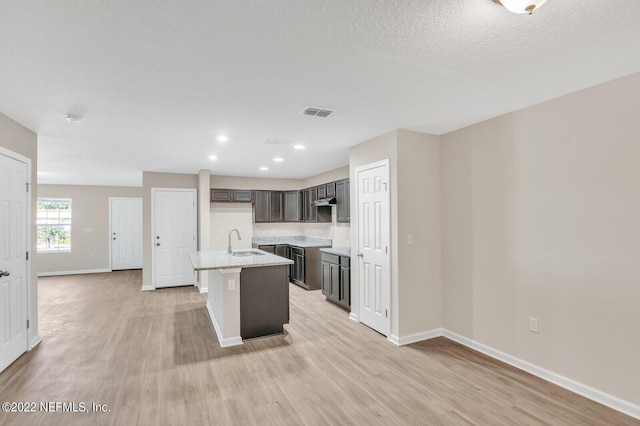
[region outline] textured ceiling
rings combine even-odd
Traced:
[[[348,148],[397,127],[440,134],[640,70],[640,11],[637,0],[550,0],[531,16],[512,14],[490,0],[251,0],[159,0],[94,0],[34,1],[1,1],[0,7],[0,111],[38,134],[39,182],[110,185],[141,185],[143,171],[198,173],[201,168],[224,175],[302,178],[348,164]],[[326,119],[299,114],[306,106],[325,107],[337,111]],[[83,115],[83,123],[74,124],[64,121],[65,112]],[[287,139],[287,145],[266,145],[264,139]],[[221,145],[215,138],[223,132],[231,141]],[[304,151],[292,150],[296,142],[308,146]],[[285,158],[280,164],[271,161],[276,155]],[[258,170],[262,164],[271,168],[266,173]]]

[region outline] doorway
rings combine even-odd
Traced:
[[[357,186],[358,236],[358,255],[359,321],[386,336],[390,334],[391,316],[390,309],[391,289],[390,250],[390,205],[389,182],[389,160],[378,162],[356,168]]]
[[[155,288],[191,285],[196,285],[196,275],[187,254],[197,250],[197,224],[196,189],[172,189],[152,188],[151,192],[152,200],[152,281]]]
[[[3,370],[21,355],[28,350],[28,308],[29,292],[28,253],[30,249],[30,216],[31,212],[30,193],[30,161],[3,150],[0,153],[0,371]]]
[[[143,221],[142,210],[143,202],[142,198],[114,198],[109,198],[110,210],[110,222],[111,270],[141,269],[143,264],[142,256],[143,252],[142,221]]]

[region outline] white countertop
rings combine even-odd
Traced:
[[[297,236],[269,236],[265,237],[252,237],[252,243],[258,245],[269,245],[286,244],[304,248],[323,247],[332,247],[332,240],[328,238]]]
[[[235,256],[231,255],[225,250],[200,251],[189,253],[189,257],[195,271],[233,268],[246,267],[258,267],[282,265],[293,264],[292,260],[256,249],[252,249],[252,251],[260,252],[262,255],[244,256]],[[236,250],[239,251],[248,251],[246,250]]]

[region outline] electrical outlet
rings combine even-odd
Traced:
[[[530,331],[535,333],[539,333],[539,322],[537,318],[531,317],[529,319],[529,329]]]
[[[408,234],[407,237],[407,244],[409,245],[413,245],[414,241],[413,234]]]
[[[235,290],[235,279],[229,279],[228,282],[228,290],[232,291]]]

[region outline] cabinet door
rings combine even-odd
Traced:
[[[331,263],[326,262],[322,262],[322,292],[325,296],[329,296],[331,292]]]
[[[317,200],[317,187],[313,187],[305,190],[307,195],[305,201],[305,206],[306,206],[308,214],[304,221],[313,222],[317,222],[318,214],[317,207],[313,205],[313,202]]]
[[[270,191],[270,219],[269,217],[270,222],[283,222],[283,195],[281,191]]]
[[[326,185],[321,185],[317,186],[317,197],[320,198],[325,198],[327,197],[326,190]]]
[[[301,195],[300,191],[288,191],[284,193],[284,222],[299,222],[301,219],[300,205]]]
[[[254,220],[256,223],[263,222],[270,222],[270,191],[256,191],[255,216]]]
[[[344,302],[347,305],[351,305],[350,278],[350,268],[346,267],[340,267],[340,283],[341,281],[340,290],[340,300]]]
[[[232,190],[226,189],[211,189],[211,202],[228,202],[232,201]]]
[[[331,286],[330,291],[331,296],[338,301],[340,297],[340,266],[336,264],[330,264],[330,276],[331,274],[330,283]]]
[[[326,197],[335,197],[336,195],[336,183],[334,182],[330,182],[332,183],[328,183],[325,185],[326,189]]]
[[[275,246],[275,254],[282,257],[288,258],[288,245],[284,244],[279,244]]]
[[[260,248],[259,249],[269,253],[275,254],[276,245],[262,245],[258,247]]]
[[[350,190],[349,181],[350,180],[346,179],[341,181],[336,182],[336,202],[337,206],[336,217],[336,221],[339,223],[350,223]]]
[[[253,200],[253,191],[249,190],[233,190],[233,201],[236,202],[252,202]]]

